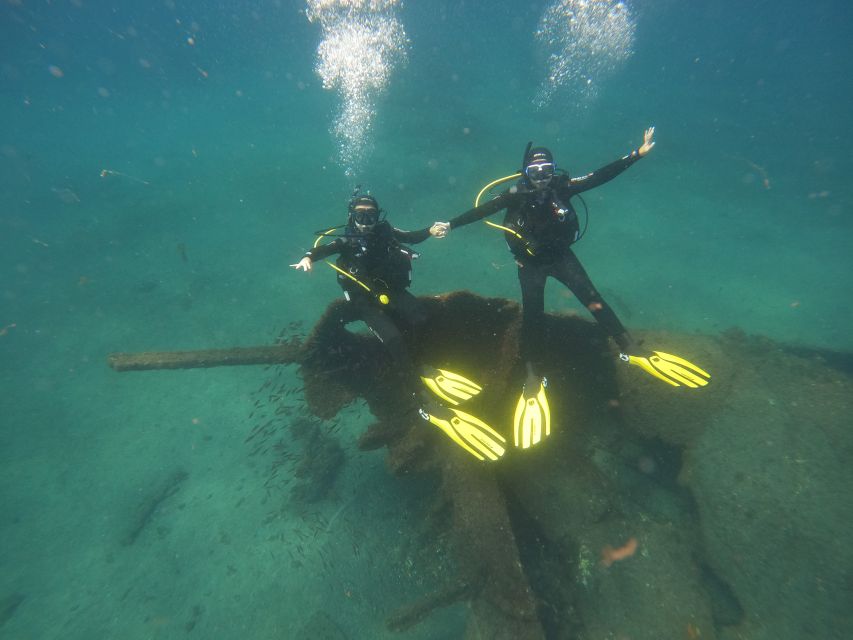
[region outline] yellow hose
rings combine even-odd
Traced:
[[[340,268],[336,265],[327,260],[323,260],[327,265],[356,283],[368,292],[373,293],[371,289],[365,284],[350,273]],[[333,227],[319,234],[312,247],[316,248],[322,238],[339,227]],[[387,304],[390,302],[390,298],[385,294],[380,294],[377,297],[381,304]]]
[[[491,182],[482,188],[475,198],[475,207],[479,206],[479,202],[483,194],[487,191],[493,187],[503,183],[510,180],[521,177],[521,172],[500,178]]]
[[[507,181],[521,177],[522,173],[517,173],[500,178],[491,182],[482,188],[475,198],[475,207],[479,206],[479,201],[484,193],[494,187]],[[523,237],[523,236],[513,229],[502,225],[497,224],[487,220],[482,221],[488,225],[513,235],[525,244],[527,254],[534,255],[528,244]]]

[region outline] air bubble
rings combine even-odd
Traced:
[[[549,5],[541,16],[535,38],[546,56],[542,63],[546,65],[545,77],[534,99],[534,104],[541,108],[548,105],[558,91],[564,87],[574,92],[578,107],[594,98],[602,81],[617,69],[632,55],[636,28],[635,21],[626,3],[612,0],[557,0]]]
[[[325,89],[336,91],[341,99],[341,105],[330,129],[338,144],[339,161],[349,176],[357,174],[369,151],[369,136],[376,113],[376,100],[387,87],[393,70],[406,61],[408,40],[404,29],[395,12],[400,0],[308,0],[306,14],[310,22],[318,22],[322,30],[322,38],[318,47],[316,71]]]

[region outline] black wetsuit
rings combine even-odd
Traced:
[[[359,320],[363,321],[383,344],[400,370],[408,375],[414,371],[403,335],[416,329],[426,321],[426,315],[417,300],[407,289],[411,283],[411,261],[417,255],[402,243],[417,244],[429,238],[429,228],[416,231],[404,231],[394,228],[386,221],[381,221],[370,232],[360,233],[351,225],[347,226],[344,235],[327,244],[317,246],[304,255],[315,261],[337,254],[336,266],[354,277],[358,282],[338,272],[337,279],[348,301],[348,313],[341,320],[343,324]],[[384,294],[390,302],[383,304],[378,298]],[[359,282],[370,288],[368,292]]]
[[[520,348],[523,359],[537,363],[547,345],[542,344],[544,313],[544,290],[547,277],[553,277],[568,287],[591,312],[602,328],[625,350],[631,342],[626,330],[610,306],[604,301],[570,247],[579,237],[579,224],[576,212],[570,201],[573,196],[605,183],[621,173],[640,158],[638,151],[633,152],[591,173],[574,178],[564,175],[555,175],[545,189],[535,190],[522,178],[518,184],[492,200],[460,215],[449,222],[452,229],[480,220],[501,210],[506,209],[503,225],[517,233],[505,232],[507,243],[518,264],[518,275],[522,291],[523,317]]]

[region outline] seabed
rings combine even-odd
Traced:
[[[343,329],[337,319],[344,302],[334,302],[305,341],[292,337],[275,346],[192,352],[113,354],[109,363],[117,370],[204,367],[243,364],[298,364],[308,408],[317,419],[331,420],[350,403],[363,398],[377,420],[359,437],[360,449],[387,448],[386,465],[391,476],[429,475],[436,487],[420,539],[443,557],[442,589],[387,615],[386,628],[399,632],[427,622],[431,611],[460,601],[468,604],[466,638],[529,640],[544,638],[704,638],[830,637],[850,622],[851,577],[845,568],[853,565],[850,547],[831,533],[853,520],[848,492],[853,483],[853,432],[850,428],[853,358],[849,354],[813,351],[732,330],[717,336],[655,332],[633,332],[647,347],[680,354],[712,373],[711,384],[699,390],[670,387],[617,360],[612,347],[594,324],[578,317],[549,315],[546,328],[552,348],[544,365],[553,417],[552,434],[543,444],[524,452],[511,446],[498,463],[479,463],[418,416],[374,337]],[[431,317],[428,328],[409,340],[416,361],[468,373],[485,385],[469,410],[507,433],[521,383],[517,359],[520,307],[514,302],[459,292],[422,299]],[[331,483],[340,455],[336,448],[320,443],[306,475]],[[298,637],[347,637],[329,610],[310,619]],[[629,549],[613,562],[612,548]]]

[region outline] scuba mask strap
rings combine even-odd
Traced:
[[[362,186],[363,185],[359,184],[354,187],[354,188],[351,194],[350,200],[350,204],[352,204],[356,198],[360,195]]]
[[[521,167],[521,173],[526,175],[526,171],[527,163],[529,159],[529,153],[532,146],[532,141],[529,141],[526,146]]]

